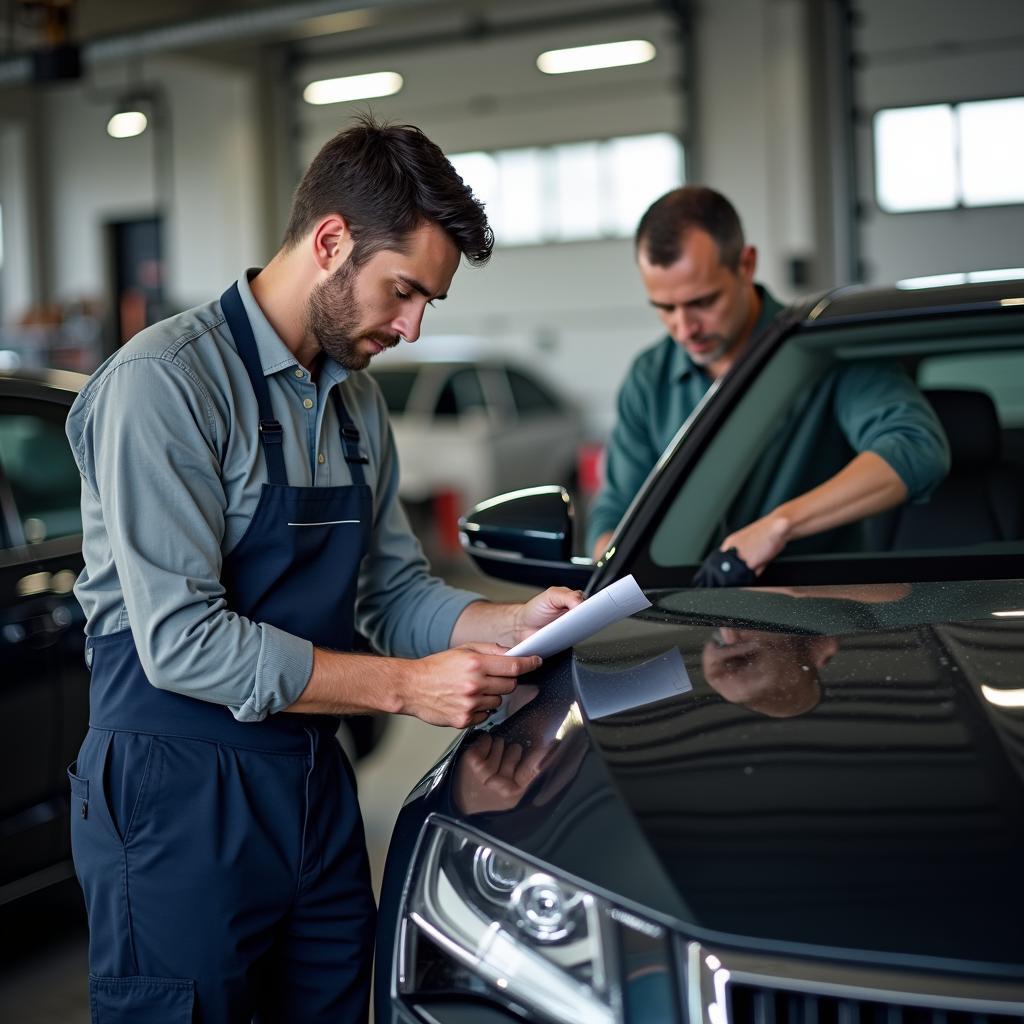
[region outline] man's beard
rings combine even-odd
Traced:
[[[385,347],[392,347],[399,342],[398,336],[375,332],[360,331],[360,312],[355,295],[356,270],[348,260],[329,279],[314,286],[307,302],[305,313],[305,325],[307,333],[313,336],[324,353],[349,371],[363,370],[369,364],[372,354],[360,350],[359,344],[362,339],[370,339]]]
[[[717,335],[718,344],[708,352],[696,353],[687,348],[687,353],[694,364],[701,367],[705,367],[717,362],[730,352],[735,346],[735,341]]]

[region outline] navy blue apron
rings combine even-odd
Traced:
[[[76,871],[85,894],[90,926],[90,1000],[95,1024],[330,1022],[365,1020],[375,917],[363,831],[351,769],[335,737],[337,718],[281,713],[257,723],[239,723],[225,707],[154,687],[145,676],[130,629],[91,640],[90,728],[72,769],[72,845]],[[236,285],[223,294],[220,304],[258,400],[260,437],[268,471],[253,520],[221,568],[228,609],[255,622],[268,623],[330,649],[350,650],[354,636],[354,607],[360,561],[367,548],[372,521],[372,495],[364,476],[359,437],[336,384],[332,393],[352,485],[320,488],[288,486],[280,425],[275,419],[252,331]]]

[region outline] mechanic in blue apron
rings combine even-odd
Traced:
[[[74,854],[90,911],[92,999],[99,1021],[190,1021],[195,987],[202,991],[203,1020],[249,1020],[255,991],[268,1021],[357,1021],[365,1016],[375,914],[363,833],[351,770],[335,736],[338,720],[330,716],[276,715],[258,723],[239,723],[224,707],[154,688],[145,676],[130,629],[93,640],[90,730],[72,774]],[[261,440],[269,477],[248,532],[224,562],[223,577],[229,607],[240,614],[304,636],[320,647],[352,648],[356,584],[372,521],[371,492],[364,479],[358,435],[337,386],[333,394],[352,485],[314,488],[288,486],[281,448],[281,428],[274,418],[252,331],[234,285],[220,301],[259,403]],[[349,955],[335,967],[334,987],[327,993],[288,971],[268,971],[268,980],[245,976],[253,963],[280,955],[271,945],[283,918],[291,944],[301,945],[304,964],[315,958],[318,943],[336,959],[339,936],[352,936]],[[122,845],[133,828],[132,807],[123,807],[116,825],[101,799],[89,801],[88,780],[101,780],[105,768],[134,800],[138,828],[158,827],[157,860],[131,865]],[[140,978],[135,947],[154,951],[149,937],[136,932],[146,920],[160,921],[161,944],[172,944],[166,964],[149,962]],[[202,896],[202,928],[196,928],[197,900],[180,882],[201,873],[212,881]],[[214,836],[195,829],[214,808],[222,826]],[[225,949],[238,949],[236,976],[224,975]],[[148,788],[159,794],[159,805],[146,807]],[[125,893],[127,871],[133,871],[130,906]],[[158,772],[161,784],[147,787],[146,775]],[[340,918],[323,911],[343,905]]]
[[[337,715],[378,711],[413,715],[430,724],[460,728],[483,721],[540,659],[504,656],[504,651],[580,602],[582,594],[553,587],[521,605],[494,604],[433,577],[399,503],[398,468],[382,395],[363,370],[375,354],[418,335],[427,304],[445,297],[460,260],[485,263],[494,242],[482,208],[437,146],[412,126],[381,126],[365,116],[327,142],[297,187],[283,246],[265,268],[244,274],[223,296],[149,327],[112,355],[83,388],[68,414],[67,431],[82,479],[84,569],[74,589],[85,612],[92,665],[90,728],[70,774],[72,850],[90,922],[90,997],[93,1024],[286,1024],[356,1024],[366,1020],[375,914],[354,776],[335,738]],[[359,623],[383,658],[352,655],[357,603]]]

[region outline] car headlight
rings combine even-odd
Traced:
[[[650,1015],[642,1011],[637,1019],[672,1020],[674,1000],[666,938],[660,926],[614,907],[604,900],[453,825],[430,820],[422,840],[413,883],[404,908],[398,967],[398,991],[409,994],[463,992],[507,1001],[562,1024],[613,1024],[622,1020],[624,1004],[632,1020],[638,996]],[[633,974],[639,979],[639,989],[629,984]]]

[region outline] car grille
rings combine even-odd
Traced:
[[[1024,1015],[965,1012],[860,999],[813,995],[773,988],[734,983],[729,985],[729,1024],[1024,1024]]]

